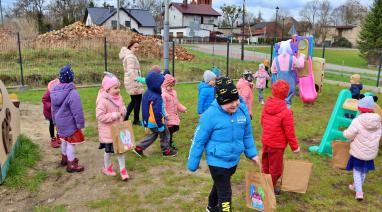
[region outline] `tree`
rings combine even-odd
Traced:
[[[258,15],[256,19],[256,23],[260,23],[263,22],[264,19],[262,18],[262,14],[260,10],[259,9]]]
[[[112,6],[112,4],[111,6],[108,2],[104,1],[105,2],[101,5],[105,8],[108,8]]]
[[[314,0],[307,2],[302,10],[299,11],[300,16],[312,26],[312,33],[315,37],[315,21],[317,18],[319,7],[319,3],[321,2]]]
[[[334,9],[331,16],[332,16],[333,23],[336,25],[355,25],[361,23],[362,20],[365,16],[367,12],[367,8],[361,4],[360,0],[347,0],[346,3]]]
[[[367,15],[364,21],[360,32],[359,37],[358,43],[361,54],[364,58],[368,59],[369,63],[370,64],[374,63],[375,65],[378,60],[378,56],[382,48],[382,0],[374,0],[374,2],[370,12]]]
[[[329,1],[327,0],[321,0],[319,3],[318,11],[319,23],[318,21],[319,29],[319,35],[321,39],[321,42],[325,42],[329,30],[328,25],[329,25],[331,20],[330,17],[331,9],[331,5]]]
[[[85,14],[86,7],[89,6],[91,2],[88,2],[88,0],[51,0],[49,6],[48,4],[49,17],[51,21],[53,26],[56,28],[60,28],[67,25],[74,23],[75,21],[82,20]]]
[[[93,0],[90,0],[88,6],[91,7],[95,7],[95,4]]]
[[[233,36],[233,28],[236,22],[241,15],[242,13],[242,8],[239,6],[232,5],[228,5],[224,4],[220,9],[221,9],[223,13],[223,17],[226,22],[229,23],[229,24],[231,28],[231,33]]]
[[[14,4],[12,9],[11,12],[12,16],[19,17],[26,16],[24,17],[30,18],[35,20],[37,24],[38,30],[40,33],[44,32],[48,31],[47,30],[44,23],[44,18],[45,0],[17,0]]]

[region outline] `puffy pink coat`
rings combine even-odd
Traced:
[[[113,100],[106,92],[100,92],[97,99],[96,106],[96,118],[98,122],[99,140],[102,143],[111,143],[113,142],[111,132],[111,125],[123,120],[124,115],[125,116],[126,112],[126,108],[123,103],[119,106]]]
[[[178,113],[179,112],[184,112],[187,110],[185,106],[180,103],[177,97],[177,94],[175,90],[168,91],[164,88],[162,88],[162,98],[163,100],[166,117],[166,124],[168,127],[178,125],[180,124],[180,119]]]
[[[124,69],[124,83],[126,90],[129,95],[138,95],[143,93],[144,91],[143,84],[138,82],[135,80],[137,77],[141,77],[140,69],[140,65],[138,60],[131,50],[127,49],[126,47],[122,47],[118,57],[122,60]]]
[[[379,146],[379,142],[381,137],[382,130],[381,123],[381,119],[379,115],[375,113],[363,113],[354,119],[349,127],[343,133],[344,137],[351,141],[350,148],[350,154],[355,157],[361,160],[370,160],[375,159],[378,153]]]
[[[260,89],[264,89],[266,86],[266,80],[269,79],[267,80],[271,79],[266,70],[260,69],[254,74],[254,78],[256,78],[256,88]]]
[[[242,78],[238,81],[237,86],[237,88],[239,92],[239,95],[242,97],[246,104],[250,114],[252,116],[253,95],[254,86],[253,83]]]

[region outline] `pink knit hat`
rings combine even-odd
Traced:
[[[104,77],[102,81],[102,88],[106,91],[115,86],[120,86],[120,82],[116,76],[109,72],[104,72]]]
[[[167,73],[164,77],[165,79],[162,85],[164,87],[166,87],[172,84],[175,84],[176,80],[172,75],[168,74]]]
[[[48,83],[48,87],[47,87],[50,92],[53,88],[55,86],[59,84],[60,84],[60,82],[58,78],[57,78],[53,80]]]

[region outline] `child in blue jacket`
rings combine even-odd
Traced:
[[[204,81],[200,82],[199,86],[198,87],[198,114],[200,115],[209,108],[211,104],[215,98],[215,93],[214,89],[216,76],[212,71],[208,70],[204,72],[203,77]]]
[[[142,110],[143,126],[148,129],[148,133],[140,142],[133,151],[135,153],[140,157],[144,157],[143,151],[147,148],[156,140],[159,135],[160,139],[160,144],[163,156],[177,156],[177,151],[169,147],[170,138],[170,134],[168,128],[166,127],[165,120],[164,106],[161,94],[161,86],[164,81],[164,76],[156,72],[150,71],[145,80],[147,85],[148,89],[144,94],[142,100]]]
[[[232,175],[235,173],[237,165],[240,160],[240,155],[244,152],[247,158],[251,159],[256,164],[260,164],[252,132],[251,119],[247,108],[243,100],[239,99],[239,95],[237,90],[231,79],[227,78],[219,78],[216,83],[216,99],[212,104],[202,115],[195,131],[193,141],[189,155],[188,164],[188,169],[193,172],[197,170],[204,150],[206,153],[206,158],[213,181],[213,186],[209,196],[208,205],[205,211],[231,211],[231,199],[232,193],[230,180]]]

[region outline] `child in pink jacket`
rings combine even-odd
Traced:
[[[50,93],[54,86],[58,85],[60,82],[58,78],[56,78],[48,83],[47,89],[42,98],[43,108],[43,114],[47,121],[48,119],[49,123],[49,129],[51,140],[51,147],[55,148],[59,148],[60,147],[61,141],[57,133],[57,136],[55,136],[55,127],[53,123],[51,108],[51,102]]]
[[[259,102],[262,104],[264,104],[263,90],[265,89],[266,85],[266,81],[270,79],[270,77],[265,69],[265,65],[264,64],[260,64],[259,66],[259,70],[255,73],[254,77],[256,78],[256,88],[258,89],[259,93]]]
[[[168,74],[165,74],[165,79],[162,85],[162,97],[164,104],[165,113],[166,121],[166,126],[168,127],[170,134],[170,147],[176,150],[176,148],[172,139],[173,139],[173,133],[177,132],[179,130],[180,120],[178,113],[181,112],[186,112],[187,108],[179,102],[178,97],[177,99],[177,94],[174,88],[176,80],[175,79],[172,75]]]
[[[254,88],[253,83],[253,75],[251,71],[245,70],[242,76],[237,83],[236,87],[237,87],[239,94],[243,99],[246,104],[251,118],[252,118],[252,114],[253,96],[253,92]]]
[[[104,158],[104,166],[102,169],[102,173],[108,176],[115,176],[116,174],[113,169],[112,164],[110,160],[112,154],[114,153],[112,136],[111,133],[111,125],[122,121],[126,113],[126,108],[124,105],[123,100],[120,94],[120,83],[118,79],[112,73],[105,72],[105,75],[102,81],[101,89],[99,91],[96,102],[96,118],[98,122],[99,139],[100,143],[99,149],[105,149]],[[125,167],[125,158],[124,154],[118,154],[117,156],[122,180],[127,180],[129,176]]]
[[[356,192],[355,199],[359,200],[363,200],[364,194],[362,190],[362,186],[365,180],[366,175],[368,171],[375,170],[374,163],[374,159],[378,156],[379,142],[382,134],[381,119],[377,113],[374,113],[375,105],[374,101],[376,101],[378,97],[369,96],[363,97],[362,94],[358,104],[358,109],[361,114],[357,118],[353,119],[349,128],[344,131],[343,135],[351,142],[350,147],[350,157],[346,169],[349,171],[353,171],[354,183],[349,185],[349,189]]]

